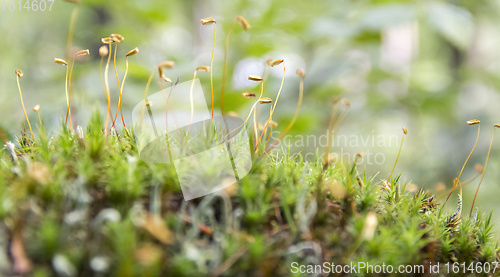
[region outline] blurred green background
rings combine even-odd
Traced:
[[[403,126],[409,129],[396,172],[402,172],[404,180],[430,188],[442,181],[449,189],[475,141],[477,126],[466,126],[466,120],[479,119],[484,124],[478,146],[461,180],[474,176],[474,163],[484,164],[494,123],[500,122],[500,80],[499,76],[500,2],[491,0],[463,1],[301,1],[297,0],[211,1],[129,1],[82,0],[73,43],[74,50],[89,49],[92,55],[76,63],[74,71],[73,112],[77,124],[84,125],[94,110],[99,108],[104,115],[106,103],[99,76],[99,55],[100,39],[114,32],[123,35],[126,40],[118,48],[118,72],[121,80],[125,67],[124,54],[137,46],[141,52],[130,58],[130,70],[122,97],[126,122],[131,122],[131,108],[141,101],[147,79],[160,61],[171,60],[177,64],[165,73],[172,80],[189,81],[196,66],[210,64],[214,26],[201,26],[200,18],[213,17],[217,20],[217,30],[214,69],[214,89],[218,106],[224,54],[224,37],[235,16],[243,15],[253,27],[246,32],[237,24],[230,38],[229,70],[225,102],[227,111],[234,111],[245,118],[253,100],[241,98],[241,92],[258,92],[258,85],[245,79],[248,74],[262,74],[266,58],[285,59],[287,71],[284,88],[273,119],[279,123],[278,131],[283,130],[293,115],[297,101],[299,79],[294,73],[297,68],[304,68],[306,72],[304,100],[299,118],[290,134],[296,136],[325,134],[331,109],[330,99],[337,95],[349,99],[352,105],[339,132],[349,138],[399,138],[387,146],[367,145],[337,145],[334,150],[353,154],[359,151],[382,154],[385,162],[378,164],[363,163],[370,175],[379,172],[380,179],[387,178],[396,157]],[[32,122],[37,122],[37,115],[30,110],[38,103],[46,126],[55,134],[65,114],[64,78],[65,68],[54,63],[54,58],[64,58],[70,16],[76,4],[55,0],[51,11],[10,11],[0,3],[0,124],[8,137],[18,136],[24,120],[14,74],[15,69],[24,70],[24,76],[21,80],[25,104]],[[485,213],[498,206],[500,137],[494,141],[488,170],[476,202]],[[271,69],[264,96],[275,98],[281,81],[282,70],[281,66]],[[478,181],[464,188],[464,213],[469,210]],[[118,94],[114,71],[109,71],[113,114],[116,109]],[[206,99],[210,100],[210,82],[208,73],[199,73]],[[314,153],[316,145],[310,143],[290,149],[295,153]],[[149,94],[159,91],[156,75]],[[447,207],[450,211],[456,208],[456,196]],[[259,121],[265,122],[264,110]]]

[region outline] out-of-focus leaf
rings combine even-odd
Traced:
[[[462,50],[466,48],[469,44],[473,35],[474,25],[472,14],[468,10],[451,4],[438,2],[431,4],[428,9],[428,20],[431,26],[454,45]]]
[[[165,223],[158,215],[153,215],[155,214],[148,213],[145,218],[144,225],[143,223],[143,228],[147,230],[150,234],[163,243],[168,244],[172,244],[174,240],[174,234],[168,228]]]
[[[416,17],[415,8],[413,5],[407,4],[388,4],[386,5],[376,6],[365,13],[361,23],[364,28],[374,30],[381,30],[392,26],[409,22],[413,21]]]

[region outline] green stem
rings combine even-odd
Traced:
[[[108,110],[105,123],[105,135],[107,135],[108,123],[110,116],[112,116],[110,106],[110,98],[109,79],[108,74],[109,70],[109,66],[111,58],[112,44],[109,44],[110,50],[109,48],[108,54],[108,58],[107,63],[105,69],[105,82],[107,98],[107,106]]]
[[[213,65],[214,55],[216,36],[216,22],[214,22],[214,35],[212,52],[210,70],[210,74],[211,88],[212,106],[212,121],[214,117],[214,102],[213,83]]]
[[[19,76],[17,76],[17,83],[20,95],[20,99],[21,101],[24,114],[27,121],[34,144],[36,147],[36,142],[34,136],[29,119],[26,112],[24,104],[21,90],[19,80]]]
[[[482,176],[476,191],[473,202],[471,208],[469,217],[470,215],[471,217],[474,206],[477,195],[480,187],[485,175],[488,164],[490,152],[491,150],[495,132],[495,127],[494,128],[492,136],[490,143],[488,152],[483,171]]]
[[[301,78],[299,88],[299,97],[295,112],[293,117],[291,121],[286,128],[278,138],[278,139],[263,153],[266,154],[272,150],[285,136],[290,129],[291,129],[295,122],[298,116],[302,102],[303,96],[303,78]]]
[[[223,72],[221,90],[220,103],[221,101],[221,112],[223,116],[225,112],[224,109],[224,95],[226,82],[227,72],[228,63],[229,49],[229,38],[235,23],[236,23],[236,19],[234,19],[226,35],[225,40],[225,48],[224,61]]]
[[[399,158],[400,156],[401,151],[404,140],[404,136],[405,136],[403,133],[402,139],[398,153],[396,160],[390,175],[388,179],[389,183],[390,181],[391,187],[392,185],[391,179],[396,166]]]
[[[474,146],[472,150],[468,156],[459,174],[459,175],[453,185],[453,188],[455,188],[458,183],[459,185],[460,179],[460,178],[467,163],[474,151],[478,143],[480,132],[480,123],[478,127],[478,132],[476,140]],[[443,206],[444,207],[449,199],[453,191],[453,189],[448,196]],[[462,189],[460,185],[460,190]],[[460,193],[461,195],[461,192]]]

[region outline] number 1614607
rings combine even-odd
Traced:
[[[0,8],[4,11],[23,11],[21,10],[30,11],[51,11],[52,6],[54,2],[54,0],[24,0],[26,1],[18,0],[0,0]]]

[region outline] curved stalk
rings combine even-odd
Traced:
[[[67,124],[68,118],[69,116],[70,129],[72,128],[71,117],[70,107],[71,103],[71,82],[72,74],[75,62],[75,58],[77,57],[89,55],[89,51],[87,48],[86,50],[82,50],[75,53],[73,56],[71,67],[70,72],[69,70],[68,85],[69,89],[68,90],[68,107],[65,124]]]
[[[113,44],[109,44],[110,49],[109,49],[108,53],[108,57],[105,69],[105,82],[107,98],[107,108],[108,110],[105,123],[105,135],[107,135],[108,127],[108,122],[110,118],[112,115],[110,107],[110,93],[108,77],[109,67],[110,62],[111,58],[112,48]]]
[[[40,112],[40,105],[36,105],[33,109],[34,112],[36,112],[39,120],[40,125],[39,128],[42,129],[43,129],[43,125]]]
[[[121,101],[121,97],[122,91],[119,79],[117,72],[116,62],[117,50],[118,43],[116,43],[114,53],[114,66],[115,76],[117,81],[119,92],[119,99],[118,104],[119,102],[117,109],[116,115],[113,121],[111,129],[112,128],[113,128],[115,124],[115,123],[118,113]]]
[[[168,134],[168,111],[169,99],[173,91],[173,89],[177,84],[179,80],[179,78],[175,84],[170,83],[170,91],[167,97],[165,99],[165,94],[162,95],[164,96],[166,103],[165,117],[166,123],[166,131]],[[174,122],[174,127],[176,122],[175,119],[175,113],[173,116]],[[180,133],[179,131],[179,135],[180,137]]]
[[[224,96],[225,88],[227,73],[227,68],[229,52],[229,40],[230,34],[231,34],[235,24],[237,22],[242,26],[244,31],[247,31],[251,27],[247,20],[241,16],[236,16],[232,23],[231,24],[225,38],[225,50],[224,59],[223,76],[221,90],[220,103],[221,101],[221,112],[223,116],[225,114],[224,105]],[[227,121],[226,123],[226,128],[227,126]],[[215,39],[215,35],[214,33],[214,37]]]
[[[255,141],[254,139],[255,147],[255,151],[257,151],[257,146],[256,142],[257,143],[258,134],[257,117],[257,109],[254,109],[253,114],[254,127],[254,131]]]
[[[243,124],[238,127],[235,129],[231,131],[226,135],[226,140],[229,135],[245,125],[249,119],[256,106],[259,102],[260,99],[256,101],[252,107],[249,113],[249,114],[246,119],[243,123]]]
[[[68,90],[68,96],[67,111],[65,124],[67,124],[68,123],[68,119],[69,117],[69,122],[70,129],[72,128],[71,117],[70,104],[71,106],[71,83],[72,73],[75,61],[75,57],[73,56],[71,63],[71,68],[69,72],[68,81],[67,79],[69,89]]]
[[[285,63],[283,62],[284,67],[283,65],[284,70],[283,71],[283,75],[281,83],[276,99],[272,108],[270,112],[270,116],[264,127],[264,129],[265,131],[267,127],[270,122],[272,122],[272,116],[276,107],[279,97],[283,87],[285,75],[286,68],[285,67]],[[273,128],[273,126],[271,123],[271,127],[269,135],[266,141],[266,143],[264,147],[264,149],[267,145],[271,136]],[[263,131],[256,145],[256,152],[258,149],[258,147],[261,140],[263,136],[264,132]]]
[[[193,79],[190,89],[190,106],[191,110],[190,119],[189,125],[186,134],[189,134],[190,128],[191,127],[194,115],[194,107],[193,94],[194,86],[197,75],[197,71],[203,71],[207,72],[212,69],[211,68],[206,66],[198,66],[195,70],[194,72]]]
[[[211,60],[210,71],[211,90],[212,104],[212,121],[214,117],[214,102],[213,83],[213,65],[214,55],[216,36],[216,22],[214,22],[214,33],[213,44]]]
[[[338,113],[339,105],[337,100],[335,100],[333,104],[332,113],[331,113],[329,125],[327,131],[327,144],[325,148],[324,155],[324,164],[327,164],[328,159],[329,155],[329,152],[331,148],[332,135],[337,117]]]
[[[221,106],[221,112],[223,116],[225,112],[224,109],[224,96],[225,88],[227,73],[228,60],[229,52],[229,38],[235,24],[237,20],[235,18],[232,23],[226,35],[225,40],[225,50],[224,59],[223,72],[221,88],[221,94],[220,98]]]
[[[491,152],[492,145],[495,133],[495,131],[497,127],[495,125],[493,132],[489,147],[489,148],[486,159],[485,164],[483,171],[482,176],[479,183],[474,197],[469,216],[471,217],[474,206],[477,195],[480,187],[485,175],[488,164],[490,152]]]
[[[126,56],[126,68],[123,79],[121,85],[121,86],[119,89],[119,100],[117,110],[114,118],[112,127],[114,127],[115,123],[116,120],[118,115],[118,111],[120,111],[123,127],[128,136],[129,135],[127,130],[126,127],[123,115],[122,104],[122,96],[124,84],[128,73],[129,64],[128,61],[128,56]]]
[[[66,69],[65,86],[65,92],[67,103],[67,108],[69,111],[69,104],[70,106],[69,100],[68,85],[69,81],[68,77],[69,79],[69,68],[67,64],[66,65]],[[65,124],[67,124],[66,122]]]
[[[41,128],[43,128],[43,126],[40,113],[39,111],[37,112],[40,124]]]
[[[77,1],[76,5],[73,10],[70,18],[70,22],[68,31],[67,46],[67,54],[68,58],[71,58],[71,50],[73,39],[75,26],[76,24],[76,20],[78,16],[79,8],[79,4]],[[73,62],[72,60],[69,62]]]
[[[458,188],[462,189],[462,187],[467,185],[471,183],[481,175],[481,173],[477,173],[476,175],[469,179],[463,182],[458,182],[458,187],[452,188],[444,192],[439,196],[434,199],[434,202],[437,202],[445,197],[448,193],[452,193],[454,191]]]
[[[68,30],[67,47],[67,56],[69,61],[72,65],[73,68],[73,66],[75,57],[71,54],[71,50],[73,41],[74,31],[79,10],[79,3],[76,3],[76,5],[73,10],[70,18],[70,22]],[[68,108],[65,123],[66,125],[68,121],[68,117],[69,117],[70,127],[71,129],[71,117],[70,110],[69,105],[70,107],[71,85],[71,71],[68,78],[68,75],[67,76],[66,82],[69,82],[69,96],[67,96],[67,102]]]
[[[17,81],[17,83],[20,95],[20,99],[22,104],[22,108],[26,119],[31,133],[34,144],[36,147],[36,143],[29,119],[26,112],[24,104],[21,90],[19,81],[19,77],[16,73]]]
[[[264,154],[266,154],[272,150],[285,136],[290,129],[291,129],[295,122],[298,116],[302,102],[303,96],[303,84],[304,78],[300,78],[299,93],[299,97],[296,109],[291,121],[276,141],[274,141],[272,145],[266,150],[265,150]]]
[[[396,160],[390,175],[388,179],[388,180],[391,184],[392,187],[392,184],[391,179],[396,166],[399,159],[402,147],[404,140],[405,135],[407,132],[405,128],[403,128],[403,134],[400,146]]]
[[[124,84],[128,73],[128,57],[126,57],[126,69],[122,82],[121,90],[120,92],[120,96],[122,95],[123,91]],[[128,131],[126,129],[125,121],[124,121],[122,105],[122,101],[120,98],[120,112],[122,121],[124,128],[128,135]]]
[[[193,79],[190,90],[190,106],[191,110],[189,126],[188,127],[187,133],[189,133],[190,128],[193,120],[194,112],[193,92],[195,81],[197,73],[197,69],[196,71],[195,69]]]
[[[108,109],[106,115],[105,131],[104,131],[106,136],[107,132],[107,122],[109,119],[110,115],[109,110],[110,100],[107,93],[106,94],[106,89],[103,78],[103,72],[102,68],[103,66],[104,56],[101,56],[99,71],[101,86],[104,92],[108,105]]]
[[[258,134],[257,121],[257,109],[255,109],[254,112],[254,127],[255,141],[257,141]],[[264,80],[262,80],[261,83],[261,92],[259,98],[260,99],[262,98],[264,91]],[[257,101],[258,103],[258,100]]]
[[[342,123],[346,116],[349,109],[349,107],[348,106],[340,116],[338,120],[335,124],[333,130],[333,135],[335,135],[338,131]]]
[[[467,163],[471,156],[475,150],[478,143],[480,132],[480,122],[478,125],[478,132],[476,140],[474,146],[472,150],[465,161],[459,175],[453,185],[453,190],[460,182],[460,178]],[[444,207],[449,199],[452,193],[451,191],[442,207]],[[460,194],[462,194],[462,188],[460,185]]]
[[[144,118],[145,108],[147,104],[147,96],[150,85],[155,73],[155,71],[153,71],[150,76],[146,85],[145,91],[144,94],[144,105],[141,110],[141,123],[140,125],[142,129],[143,120]]]
[[[285,64],[283,61],[284,65],[284,68],[282,80],[278,94],[271,113],[270,116],[268,123],[265,124],[267,124],[272,122],[272,116],[275,110],[276,106],[277,103],[284,83],[285,73]],[[269,135],[266,141],[264,148],[267,147],[268,144],[272,133],[273,128],[273,124],[271,124],[271,127]]]

